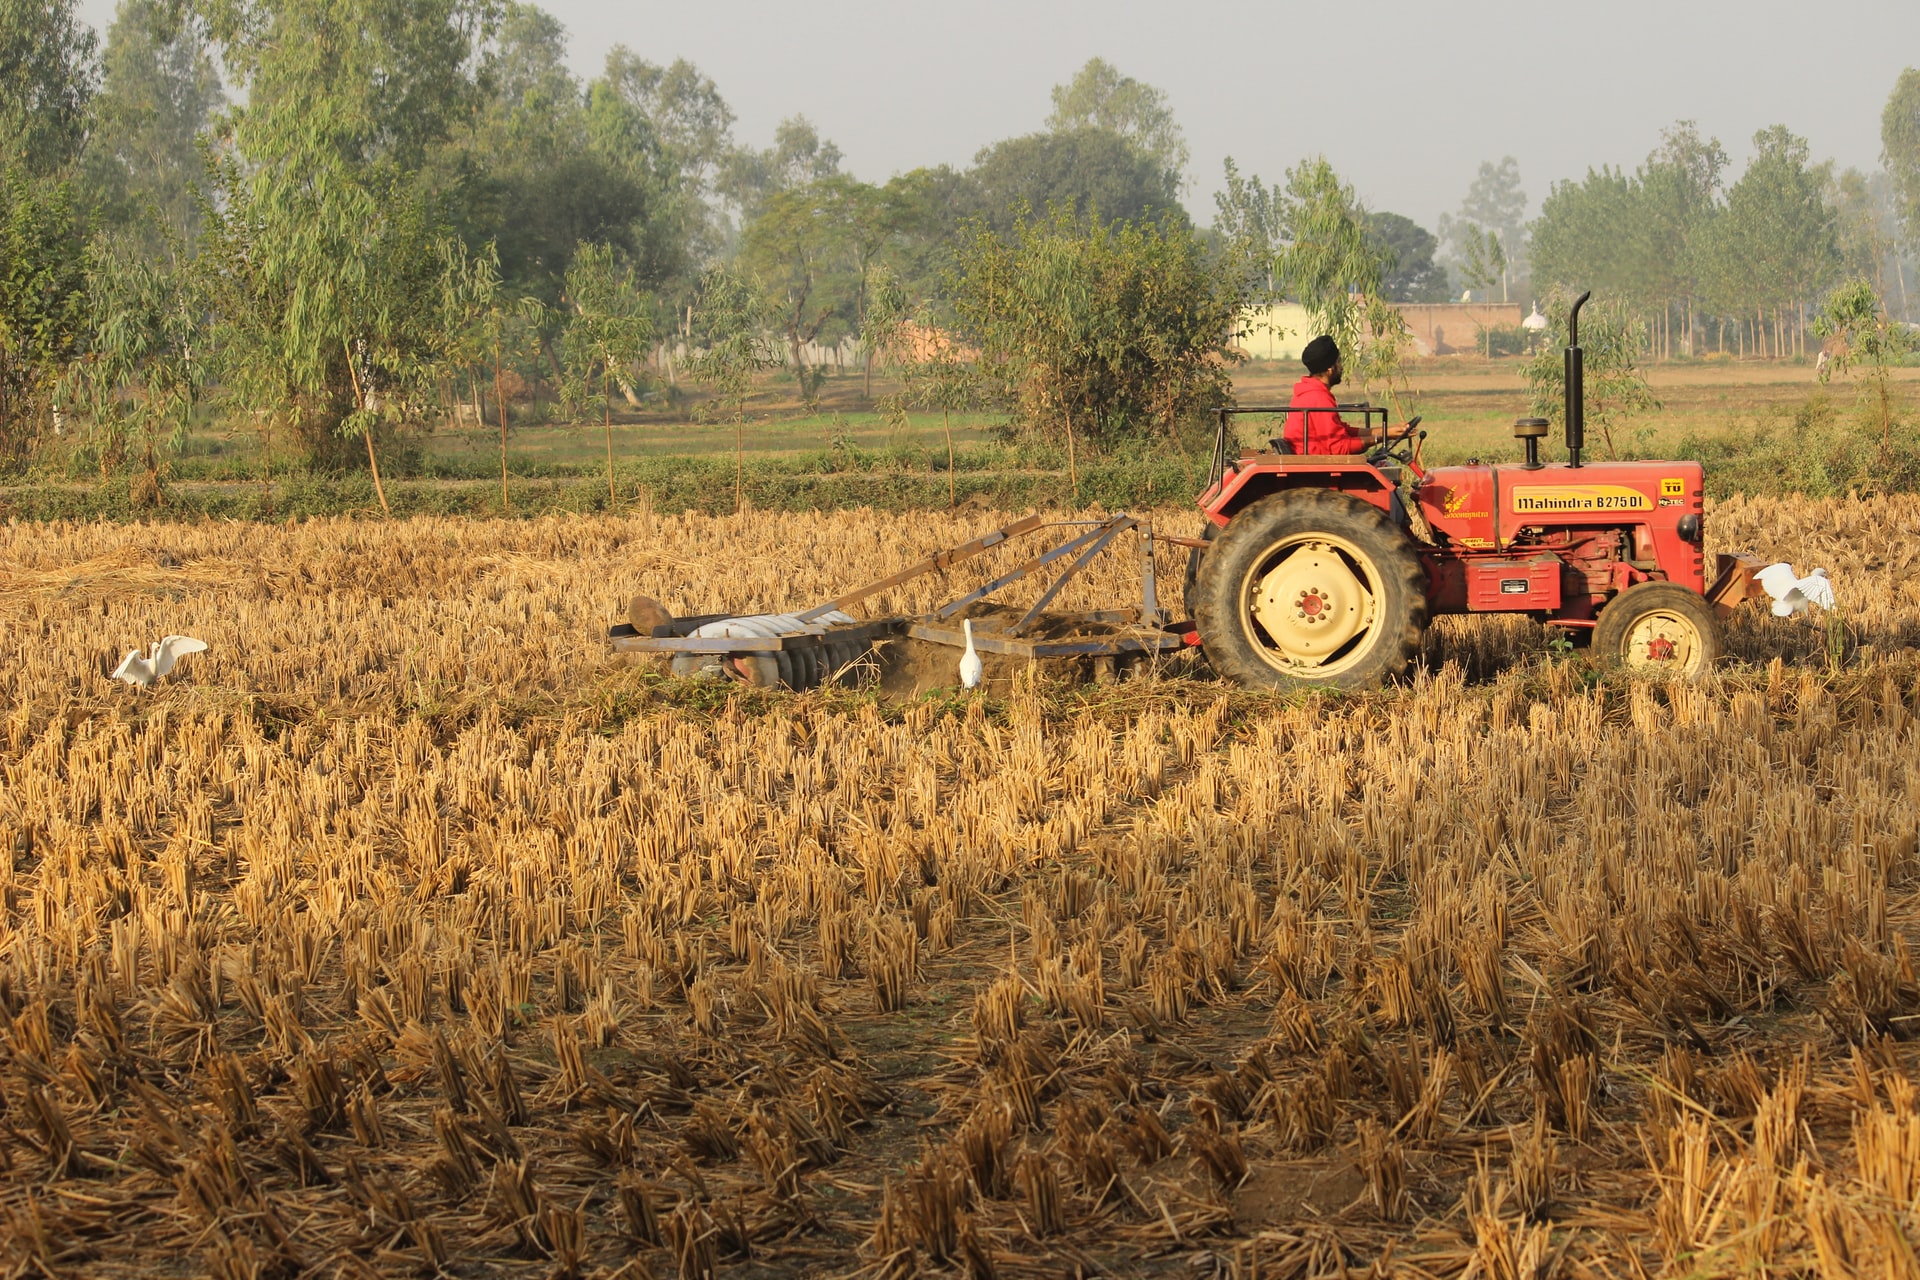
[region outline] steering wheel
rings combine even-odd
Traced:
[[[1386,439],[1373,452],[1375,457],[1392,459],[1407,464],[1411,458],[1413,442],[1424,438],[1425,433],[1417,430],[1424,415],[1415,415],[1397,432],[1389,432]],[[1395,445],[1403,447],[1397,452]]]

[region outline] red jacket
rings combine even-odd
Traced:
[[[1341,455],[1362,453],[1371,446],[1370,434],[1351,427],[1335,413],[1288,413],[1283,431],[1284,438],[1295,453],[1313,455]],[[1330,388],[1319,378],[1310,375],[1298,380],[1293,389],[1290,403],[1295,406],[1334,409],[1337,403]],[[1302,419],[1310,420],[1310,428],[1303,425]]]

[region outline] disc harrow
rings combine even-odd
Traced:
[[[965,644],[960,620],[976,617],[976,648],[999,656],[1028,659],[1091,658],[1096,672],[1112,672],[1120,661],[1177,650],[1194,642],[1189,624],[1171,624],[1157,597],[1153,526],[1123,513],[1100,521],[1048,522],[1035,513],[800,612],[750,615],[713,614],[674,618],[652,598],[638,597],[628,607],[629,621],[611,628],[608,639],[616,652],[666,654],[673,675],[737,680],[755,687],[815,688],[830,684],[852,686],[878,677],[877,645],[902,638],[959,650]],[[1019,537],[1049,528],[1077,531],[1012,569],[922,615],[896,615],[860,620],[848,612],[853,606],[928,573],[941,572]],[[1046,612],[1046,608],[1086,565],[1130,531],[1137,537],[1143,591],[1138,608],[1077,614]],[[1018,614],[985,604],[992,595],[1064,560],[1068,563],[1030,606]],[[1163,537],[1156,540],[1187,547],[1195,540]]]

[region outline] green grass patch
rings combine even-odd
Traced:
[[[957,451],[951,474],[944,454],[908,447],[869,452],[848,447],[798,456],[748,456],[740,473],[745,504],[760,511],[799,511],[865,508],[894,511],[940,509],[967,502],[999,509],[1101,505],[1114,509],[1190,501],[1204,479],[1205,458],[1162,448],[1079,460],[1077,487],[1063,459],[1045,447],[985,445]],[[176,479],[166,486],[162,507],[134,506],[125,475],[93,483],[51,480],[0,487],[0,515],[29,520],[276,519],[379,515],[381,507],[367,474],[317,475],[295,472],[272,483]],[[731,456],[650,456],[615,463],[615,502],[611,504],[603,470],[509,477],[507,511],[514,516],[629,510],[645,506],[662,513],[727,514],[735,509],[735,471]],[[393,515],[500,516],[503,501],[497,472],[487,478],[387,478],[385,488]]]

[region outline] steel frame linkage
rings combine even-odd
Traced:
[[[851,624],[829,625],[823,634],[799,634],[775,637],[693,637],[690,633],[703,625],[738,615],[719,614],[677,618],[645,635],[626,623],[609,630],[613,649],[624,652],[748,653],[807,648],[824,643],[867,642],[900,634],[957,647],[965,644],[963,630],[949,621],[973,604],[1071,555],[1072,561],[1015,622],[1006,627],[975,628],[974,646],[988,652],[1035,657],[1096,656],[1178,649],[1186,641],[1166,629],[1167,615],[1158,602],[1152,524],[1122,513],[1099,522],[1071,521],[1048,523],[1035,513],[797,614],[804,624],[932,572],[941,572],[1013,539],[1049,527],[1072,527],[1084,530],[987,583],[916,617],[895,616]],[[1107,636],[1035,641],[1022,635],[1072,579],[1130,529],[1138,534],[1143,594],[1138,609],[1071,615],[1081,621],[1106,625],[1132,624],[1133,631]]]

